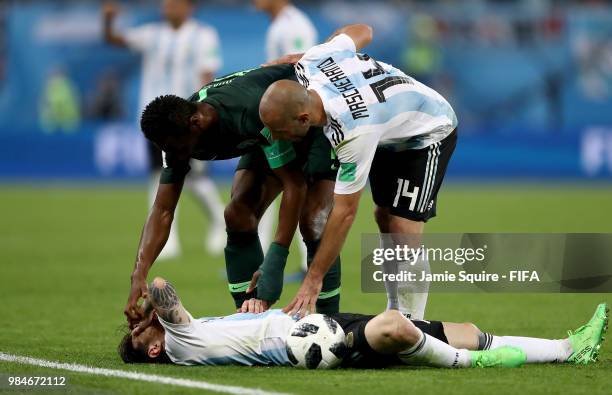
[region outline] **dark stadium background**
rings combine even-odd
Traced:
[[[462,138],[449,171],[449,177],[496,178],[611,179],[612,169],[612,9],[607,2],[523,1],[297,1],[313,20],[322,39],[340,25],[357,21],[370,23],[375,29],[375,42],[366,50],[375,57],[395,65],[425,83],[430,84],[448,98],[458,113]],[[138,57],[105,45],[101,39],[99,1],[3,1],[0,6],[0,179],[83,179],[92,180],[139,179],[145,174],[146,155],[137,130]],[[197,18],[215,27],[220,32],[223,61],[222,74],[259,65],[264,59],[264,38],[269,19],[246,1],[198,1]],[[158,1],[124,1],[119,28],[159,18]],[[44,113],[54,95],[64,112],[56,122]],[[231,175],[232,164],[213,164],[213,174]]]

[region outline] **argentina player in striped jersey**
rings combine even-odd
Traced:
[[[357,52],[372,40],[372,29],[366,25],[349,25],[340,29],[326,42],[312,48],[305,53],[279,59],[276,63],[294,63],[299,83],[280,80],[269,87],[260,103],[260,115],[264,124],[270,128],[273,138],[281,140],[298,140],[305,137],[310,126],[321,126],[336,152],[340,165],[335,185],[334,208],[327,222],[320,248],[296,297],[287,308],[291,313],[311,311],[321,287],[321,280],[335,256],[339,253],[354,219],[361,193],[369,178],[376,209],[375,216],[380,232],[394,234],[387,243],[420,246],[424,223],[436,215],[436,199],[448,164],[456,144],[457,118],[451,106],[439,93],[415,80],[394,67]],[[388,309],[397,309],[413,318],[423,318],[427,296],[427,283],[409,285],[387,282]],[[404,262],[391,262],[384,267],[387,272],[397,271]],[[428,271],[428,261],[419,259],[417,267]]]
[[[396,310],[388,310],[375,316],[349,313],[328,314],[332,320],[325,320],[331,331],[335,331],[338,323],[345,335],[345,349],[341,366],[357,368],[381,368],[401,364],[431,366],[440,368],[499,367],[512,367],[527,363],[565,362],[579,364],[590,364],[597,359],[608,323],[608,309],[606,303],[601,303],[588,323],[573,331],[568,338],[554,340],[512,336],[498,336],[482,331],[473,324],[435,321],[410,320]],[[276,308],[262,313],[240,313],[226,316],[195,318],[185,309],[174,288],[167,280],[157,277],[150,283],[144,304],[145,316],[134,329],[123,337],[118,350],[125,363],[172,363],[180,365],[269,365],[292,365],[292,353],[288,352],[287,341],[294,326],[295,319]]]

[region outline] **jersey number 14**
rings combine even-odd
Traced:
[[[405,197],[410,199],[409,211],[413,211],[417,201],[418,196],[420,189],[418,186],[415,186],[411,192],[409,189],[409,180],[399,178],[397,179],[398,185],[396,195],[393,203],[393,207],[397,207],[400,197]]]
[[[403,84],[413,84],[412,80],[410,78],[401,76],[389,76],[370,84],[370,86],[380,103],[386,102],[384,91],[396,85]],[[362,73],[365,79],[368,80],[380,75],[387,73],[382,66],[377,61],[366,54],[357,54],[358,58],[363,61],[370,62],[375,67]]]

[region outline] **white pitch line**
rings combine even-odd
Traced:
[[[112,369],[98,368],[82,365],[70,363],[63,363],[33,358],[25,356],[13,355],[0,352],[0,361],[12,362],[22,364],[32,365],[47,368],[58,369],[81,373],[110,377],[122,378],[147,382],[191,388],[238,395],[289,395],[289,394],[242,387],[208,383],[204,381],[199,381],[188,379],[182,379],[165,376],[156,375]]]

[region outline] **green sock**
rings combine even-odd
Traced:
[[[245,300],[255,297],[255,291],[247,295],[246,291],[255,272],[263,262],[263,253],[260,241],[257,232],[239,232],[227,231],[227,244],[224,251],[225,253],[226,269],[230,292],[235,302],[236,308],[240,308]]]
[[[341,266],[340,257],[338,256],[323,280],[322,289],[316,304],[317,312],[323,314],[331,314],[339,312],[341,276]],[[309,266],[312,261],[320,244],[320,240],[316,240],[312,241],[304,241],[307,248],[307,260]]]

